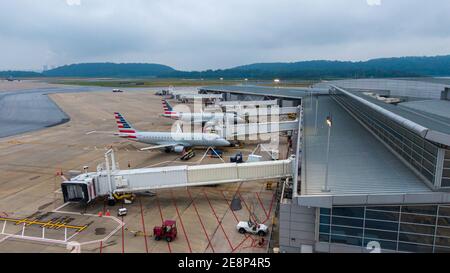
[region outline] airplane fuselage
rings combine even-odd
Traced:
[[[203,147],[224,147],[232,145],[228,141],[215,134],[193,133],[184,133],[150,132],[137,132],[134,140],[142,143],[154,145],[161,145],[174,144],[185,147],[192,147],[196,146]]]
[[[205,112],[203,113],[181,113],[165,114],[164,117],[170,118],[194,124],[202,124],[217,121],[229,120],[234,121],[236,118],[238,123],[243,123],[244,121],[242,118],[238,117],[231,113],[211,113]]]

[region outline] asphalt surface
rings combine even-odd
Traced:
[[[110,89],[94,87],[65,87],[61,88],[49,88],[0,93],[0,138],[8,137],[38,130],[62,124],[70,121],[70,117],[62,111],[52,99],[46,95],[57,93],[72,93],[96,91],[105,91]]]

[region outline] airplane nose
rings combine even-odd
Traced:
[[[231,146],[231,143],[228,141],[224,139],[223,140],[223,145],[226,146]]]

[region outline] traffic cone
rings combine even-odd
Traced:
[[[111,215],[110,211],[109,210],[107,211],[105,216],[108,217],[112,216]]]
[[[103,217],[103,213],[101,212],[99,212],[98,216],[101,217]]]

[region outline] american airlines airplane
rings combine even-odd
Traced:
[[[171,132],[142,132],[138,131],[131,126],[120,113],[115,112],[115,117],[119,130],[118,137],[125,138],[134,141],[147,144],[156,145],[154,146],[142,149],[141,151],[157,149],[165,149],[166,152],[185,153],[186,148],[197,147],[230,147],[232,144],[225,139],[216,134],[198,133],[187,133],[179,132],[175,133]]]
[[[215,113],[211,112],[191,113],[182,112],[174,111],[173,107],[169,103],[166,99],[162,101],[164,112],[163,117],[174,119],[193,124],[201,124],[204,126],[215,125],[220,122],[232,121],[234,123],[235,120],[237,124],[245,123],[245,120],[240,117],[235,113]]]

